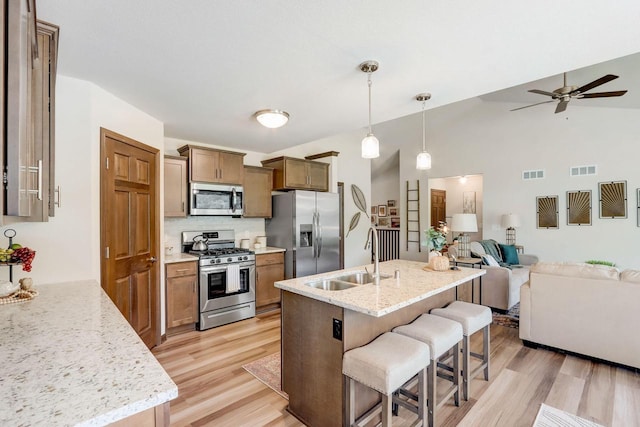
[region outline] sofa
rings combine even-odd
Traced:
[[[538,257],[534,255],[524,254],[517,254],[517,262],[513,265],[507,266],[503,259],[496,260],[503,265],[481,265],[486,272],[482,279],[482,301],[479,303],[501,311],[507,311],[520,301],[520,287],[529,280],[529,266],[538,262]],[[482,257],[487,255],[483,245],[479,242],[471,242],[470,245],[472,255],[478,257]],[[456,244],[448,248],[449,254],[459,258]]]
[[[640,368],[640,340],[637,335],[640,322],[640,270],[625,270],[621,272],[617,268],[574,263],[539,263],[531,267],[529,282],[523,285],[521,289],[519,336],[528,347],[539,344],[635,368]]]

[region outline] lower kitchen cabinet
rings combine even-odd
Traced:
[[[176,263],[166,264],[166,281],[167,335],[171,335],[186,330],[194,329],[198,319],[198,300],[197,273],[198,269],[196,260]]]
[[[279,308],[281,298],[280,289],[274,287],[274,282],[284,280],[284,252],[275,252],[277,253],[256,254],[256,312],[266,311],[272,309]]]

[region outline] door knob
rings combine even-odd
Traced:
[[[156,257],[151,257],[146,260],[152,263],[155,263],[157,261]]]

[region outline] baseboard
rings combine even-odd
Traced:
[[[564,354],[581,358],[595,362],[629,370],[636,373],[640,373],[640,368],[634,367],[611,361],[570,351],[568,350],[550,346],[526,340],[522,340],[524,346],[529,348],[536,349],[541,349],[553,351]]]

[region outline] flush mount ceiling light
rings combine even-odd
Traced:
[[[431,155],[426,151],[425,138],[425,109],[426,101],[431,98],[431,93],[422,93],[417,95],[416,95],[415,99],[420,102],[422,102],[422,151],[417,155],[416,162],[416,169],[421,170],[426,170],[431,169]]]
[[[372,132],[371,123],[371,87],[372,83],[371,78],[371,74],[379,68],[379,63],[376,61],[371,60],[363,62],[359,66],[360,70],[367,73],[368,80],[368,98],[369,118],[368,133],[362,141],[361,146],[361,156],[366,159],[376,158],[379,157],[379,142]]]
[[[288,122],[289,118],[289,114],[285,111],[272,109],[266,109],[264,110],[257,111],[254,115],[259,123],[264,126],[268,128],[278,128],[284,125]]]

